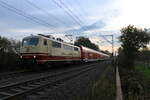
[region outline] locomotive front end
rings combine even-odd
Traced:
[[[28,36],[30,37],[25,37],[22,41],[20,52],[20,54],[21,62],[25,65],[29,65],[30,63],[30,65],[34,64],[38,64],[40,62],[37,61],[42,51],[42,49],[40,48],[42,48],[40,44],[40,37],[36,36]]]

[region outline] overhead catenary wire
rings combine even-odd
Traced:
[[[83,12],[82,15],[83,13],[86,17],[87,13],[81,5],[79,1],[80,0],[73,0],[76,1],[77,5],[81,8],[79,9]]]
[[[64,10],[65,12],[75,23],[76,24],[80,26],[81,26],[80,22],[78,22],[78,20],[71,14],[69,14],[71,13],[67,11],[69,10],[67,10],[60,4],[55,0],[52,0],[54,4],[55,4],[60,8]]]
[[[105,36],[101,35],[108,43],[112,44],[112,42],[108,40]]]
[[[84,12],[81,14],[84,14],[86,17],[86,12],[81,6],[78,0],[73,0],[76,2],[74,3],[78,3],[76,4],[80,7],[80,11]],[[112,42],[108,40],[105,36],[101,36],[104,40],[111,44],[112,44]],[[95,31],[94,31],[95,33],[97,32]]]
[[[86,27],[83,28],[82,27],[86,25],[83,22],[80,21],[81,19],[80,19],[79,20],[76,18],[77,17],[80,18],[77,15],[74,15],[74,12],[71,11],[71,9],[68,9],[69,7],[63,2],[61,0],[58,0],[58,1],[55,0],[52,0],[55,3],[55,5],[57,5],[60,8],[65,11],[65,12],[68,16],[71,17],[74,22],[82,28],[82,30],[86,31],[87,29]],[[57,2],[60,1],[60,2]],[[76,17],[75,17],[76,16]]]
[[[25,18],[31,20],[31,21],[46,27],[52,30],[53,30],[52,27],[54,28],[55,26],[46,22],[43,20],[38,18],[26,13],[26,12],[23,11],[14,7],[11,5],[10,5],[3,1],[0,1],[0,6],[4,8],[17,14],[24,17]]]
[[[62,25],[68,26],[66,22],[63,21],[58,18],[57,17],[59,16],[54,16],[54,15],[39,7],[34,3],[32,3],[32,2],[28,0],[23,0],[25,1],[30,5],[39,10],[42,12],[46,13],[48,16],[54,19],[59,23],[64,24]]]
[[[73,0],[75,5],[76,2],[76,7],[77,5],[80,12],[80,16],[83,16],[81,17],[85,20],[86,24],[88,22],[86,18],[87,16],[87,14],[81,5],[78,0]]]
[[[82,20],[83,24],[85,24],[85,20],[84,17],[82,14],[82,13],[79,7],[77,7],[77,3],[74,7],[74,4],[72,7],[72,3],[75,4],[74,2],[67,1],[65,2],[67,6],[68,4],[69,6],[69,8],[74,11],[76,11],[76,16],[77,14],[80,18],[80,19],[84,19],[84,20]]]
[[[23,11],[19,9],[18,9],[11,5],[6,3],[7,2],[1,1],[0,2],[0,6],[2,6],[2,7],[7,9],[17,14],[26,18],[27,19],[31,20],[31,21],[46,27],[52,30],[54,30],[52,29],[56,27],[55,26],[47,22],[42,19],[38,18]],[[42,9],[37,6],[36,7],[40,10],[40,9]],[[59,3],[58,3],[61,7],[62,8],[63,8]],[[68,13],[72,16],[72,12],[71,15],[70,13]],[[80,25],[82,24],[77,23]],[[27,1],[31,2],[28,0],[27,0]]]
[[[66,6],[64,2],[61,1],[63,0],[59,0],[62,5],[73,15],[73,12],[69,9],[70,8]],[[109,43],[112,44],[112,42],[108,40],[105,36],[103,36],[101,37],[105,39],[103,40],[105,40]],[[80,21],[80,18],[79,20],[77,16],[76,18]],[[86,12],[84,11],[83,9],[84,13]],[[97,32],[95,31],[94,31],[95,33]],[[79,2],[78,1],[78,3],[79,3]],[[84,28],[84,30],[85,30],[85,29]]]
[[[61,0],[59,0],[60,2],[70,13],[71,14],[77,19],[81,26],[82,24],[83,26],[83,21],[79,18],[81,17],[79,17],[68,7],[66,3]]]

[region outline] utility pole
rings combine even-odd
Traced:
[[[114,36],[112,35],[111,34],[112,38],[112,56],[114,56]]]

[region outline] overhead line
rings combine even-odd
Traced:
[[[62,5],[59,4],[56,0],[52,0],[58,7],[64,10],[66,14],[72,18],[72,19],[76,24],[81,26],[81,24],[76,20],[77,19],[73,17],[68,11],[69,10],[64,9]]]
[[[81,24],[83,24],[82,20],[75,14],[74,14],[70,8],[63,2],[61,1],[63,0],[59,0],[62,5],[75,17],[80,23]]]
[[[113,43],[111,42],[104,36],[102,36],[105,40],[111,44]]]
[[[80,14],[87,23],[85,16],[86,16],[85,12],[81,6],[78,0],[74,0],[74,1],[78,7],[78,9],[81,9],[79,10],[81,14]]]
[[[84,9],[82,8],[81,7],[81,6],[78,0],[75,0],[73,1],[77,1],[76,2],[84,14],[86,13]],[[113,43],[109,41],[106,37],[102,36],[102,38],[104,38],[108,43],[112,44]],[[85,16],[86,16],[86,15],[85,14]],[[96,31],[95,32],[96,34]]]
[[[66,23],[55,16],[43,9],[39,7],[35,4],[28,0],[23,0],[25,1],[32,6],[37,9],[43,12],[47,13],[47,15],[51,17],[56,20],[56,21],[61,23],[65,25],[66,26],[68,26]]]
[[[23,11],[16,8],[11,5],[8,4],[2,1],[0,1],[0,6],[2,6],[2,7],[7,9],[13,12],[26,18],[29,19],[34,22],[49,28],[51,29],[53,29],[49,27],[56,27],[38,18],[28,14]]]

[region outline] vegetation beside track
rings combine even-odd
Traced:
[[[126,27],[121,29],[121,35],[119,38],[120,43],[121,41],[121,46],[118,50],[118,60],[116,64],[118,65],[121,79],[123,95],[124,100],[149,100],[148,93],[150,93],[146,91],[147,85],[144,85],[149,81],[145,81],[148,79],[146,79],[149,73],[148,71],[143,68],[143,66],[139,65],[135,65],[134,61],[135,62],[138,61],[147,62],[150,60],[149,56],[150,52],[147,47],[150,41],[150,32],[145,29],[140,28],[133,25],[130,25]],[[148,49],[145,49],[146,48]]]
[[[143,63],[138,64],[140,63],[136,64],[135,63],[134,70],[128,70],[124,68],[120,69],[121,79],[123,94],[124,100],[149,100],[150,98],[150,94],[149,96],[150,90],[150,67],[147,66],[147,64]]]
[[[98,80],[93,84],[92,85],[92,86],[86,89],[84,93],[77,97],[75,100],[115,100],[116,95],[116,91],[115,78],[115,72],[113,67],[109,67],[102,73],[101,77],[98,77]]]
[[[150,79],[150,64],[142,63],[138,64],[135,64],[135,70],[142,73],[145,77]]]
[[[142,64],[136,64],[135,67],[135,71],[137,71],[138,75],[136,77],[141,83],[144,89],[144,95],[143,95],[145,100],[149,100],[150,98],[150,62],[149,64],[145,63],[140,63]]]
[[[4,37],[1,37],[0,35],[0,71],[9,71],[16,70],[17,68],[17,66],[19,58],[17,51],[18,51],[20,44],[19,42],[14,40],[8,39]]]

